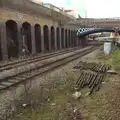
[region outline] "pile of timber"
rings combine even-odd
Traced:
[[[90,90],[89,94],[91,94],[94,90],[97,91],[99,90],[102,82],[103,82],[105,75],[106,74],[102,74],[98,72],[92,72],[82,71],[79,78],[76,83],[75,85],[75,89],[78,90],[79,90],[84,87],[87,86],[91,89]]]
[[[90,90],[89,94],[90,94],[94,91],[98,91],[100,88],[102,82],[103,82],[106,75],[106,73],[110,68],[111,70],[111,66],[107,64],[103,64],[99,63],[89,62],[90,63],[81,61],[73,68],[78,69],[80,69],[81,73],[80,76],[75,85],[75,89],[78,90],[79,90],[84,87],[87,86],[91,89]]]
[[[111,66],[107,64],[96,63],[90,62],[91,63],[81,61],[75,66],[73,67],[76,69],[82,69],[80,70],[84,69],[88,69],[96,72],[105,72],[111,68]]]

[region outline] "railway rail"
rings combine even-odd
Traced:
[[[34,69],[34,67],[28,70],[22,70],[22,71],[17,73],[10,76],[2,77],[0,77],[0,91],[3,90],[4,90],[12,86],[15,86],[21,83],[27,82],[26,81],[31,79],[37,76],[42,75],[45,73],[50,71],[54,69],[64,65],[71,61],[76,59],[89,53],[93,51],[99,47],[95,47],[91,46],[93,47],[89,47],[85,49],[81,50],[78,52],[74,52],[66,56],[64,56],[61,58],[55,59],[55,60],[53,59],[50,61],[45,60],[44,63],[41,64],[41,61]]]
[[[43,54],[45,55],[39,55],[34,57],[30,57],[25,59],[15,61],[2,64],[0,64],[0,72],[5,71],[3,70],[7,70],[21,66],[32,63],[42,60],[43,60],[54,57],[55,56],[57,56],[71,52],[76,50],[81,49],[80,47],[75,47],[77,48],[73,48],[64,50],[51,53]]]

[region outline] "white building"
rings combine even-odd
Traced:
[[[74,10],[70,9],[65,9],[64,7],[64,12],[68,13],[67,14],[72,16],[76,18],[79,18],[80,15],[78,14],[79,13]]]
[[[43,3],[43,0],[29,0],[36,3],[41,4]]]

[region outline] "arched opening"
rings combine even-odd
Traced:
[[[65,46],[67,49],[68,45],[68,38],[67,35],[68,37],[67,30],[67,29],[65,29]]]
[[[68,47],[72,46],[71,45],[70,33],[70,30],[68,30]]]
[[[39,24],[36,24],[35,27],[35,40],[36,48],[36,52],[39,53],[41,52],[41,28]]]
[[[58,30],[60,30],[58,26],[56,29],[57,39],[56,37],[57,41],[57,49],[60,49],[60,31]]]
[[[64,48],[64,28],[61,28],[61,39],[62,37],[61,42],[61,47]]]
[[[53,25],[51,28],[51,49],[54,50],[55,48],[55,33]]]
[[[23,45],[25,48],[27,54],[31,54],[32,52],[32,46],[31,33],[31,26],[28,22],[24,22],[22,25],[23,32],[24,34],[23,33],[24,38],[23,41]]]
[[[7,41],[8,45],[7,43],[8,51],[8,58],[13,58],[18,57],[18,51],[19,47],[18,49],[18,44],[17,29],[17,23],[16,22],[12,20],[8,20],[6,23],[6,27],[7,37]]]
[[[46,24],[43,28],[44,34],[44,45],[45,51],[49,51],[49,33],[48,26]]]

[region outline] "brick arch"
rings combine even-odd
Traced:
[[[36,52],[39,53],[42,51],[41,48],[41,26],[39,24],[35,24],[34,28],[35,32],[34,30],[35,34],[35,42],[36,48]]]
[[[60,49],[60,39],[61,41],[60,36],[61,38],[60,33],[60,28],[58,26],[56,29],[56,39],[57,45],[57,49]]]
[[[26,54],[29,55],[32,53],[32,44],[31,31],[31,24],[29,22],[25,22],[22,24],[22,28],[24,37],[23,44],[23,48],[24,46],[26,50]]]
[[[65,39],[64,34],[65,36],[65,32],[64,28],[61,28],[61,47],[64,48],[65,47],[64,44]]]
[[[70,29],[68,29],[68,45],[70,48],[71,44],[71,40],[70,33],[71,35],[70,30]]]
[[[7,43],[8,53],[8,58],[11,58],[18,57],[19,53],[18,55],[19,51],[18,53],[19,49],[19,43],[17,33],[18,33],[17,28],[17,23],[13,20],[9,20],[7,21],[6,22],[6,27],[7,41],[8,45]]]
[[[65,29],[65,46],[67,49],[68,45],[68,31],[69,30]]]
[[[51,46],[52,50],[55,50],[55,27],[53,26],[52,25],[50,31],[51,29]]]
[[[45,51],[49,51],[49,29],[47,25],[44,25],[43,30],[44,41],[44,45]]]
[[[71,46],[74,47],[74,43],[73,34],[73,30],[71,30],[71,37],[70,35],[71,39]]]

